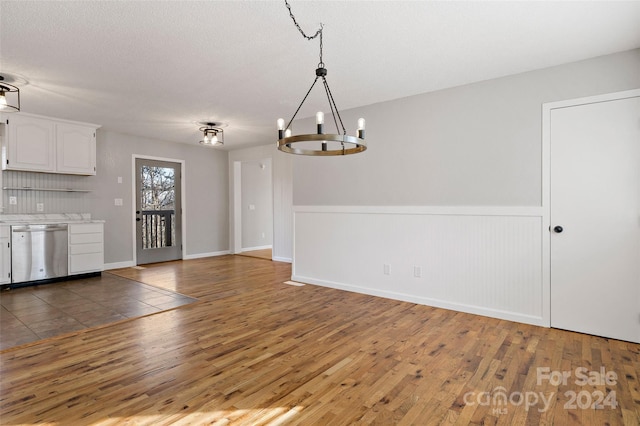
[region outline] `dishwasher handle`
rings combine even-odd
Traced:
[[[28,233],[37,232],[44,232],[67,231],[68,227],[66,225],[57,225],[53,226],[42,226],[38,227],[30,226],[12,226],[12,232]]]

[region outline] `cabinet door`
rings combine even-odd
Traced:
[[[69,224],[69,275],[92,272],[96,272],[104,270],[104,232],[102,223],[93,223],[89,224]]]
[[[6,164],[3,164],[3,169],[41,171],[46,172],[53,172],[55,169],[55,155],[54,150],[55,144],[54,125],[52,121],[31,117],[15,115],[8,118],[7,132],[8,146]]]
[[[94,128],[64,123],[66,124],[56,124],[57,148],[56,170],[61,173],[88,175],[96,175],[96,145],[95,130]]]
[[[7,284],[11,282],[11,260],[10,237],[10,226],[0,226],[0,284]]]

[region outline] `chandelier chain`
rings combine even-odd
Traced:
[[[313,40],[319,36],[320,40],[319,67],[324,67],[323,58],[323,39],[322,35],[323,29],[323,24],[321,23],[319,28],[313,36],[308,36],[303,30],[298,23],[294,15],[293,15],[291,7],[287,0],[285,0],[285,4],[289,12],[290,16],[301,35],[308,40]]]
[[[346,130],[341,117],[338,109],[334,99],[327,82],[323,76],[323,81],[324,85],[329,101],[329,103],[337,130],[339,131],[338,122],[336,118],[338,119],[344,135],[346,135]]]
[[[317,75],[312,84],[305,96],[287,125],[286,128],[289,129],[294,120],[301,108],[304,103],[318,80],[318,76]]]

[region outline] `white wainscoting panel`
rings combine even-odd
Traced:
[[[548,326],[542,268],[542,209],[511,207],[389,207],[299,206],[294,208],[294,241],[293,280],[499,318],[539,325]]]

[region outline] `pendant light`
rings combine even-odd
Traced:
[[[222,127],[226,127],[226,123],[216,122],[198,122],[202,127],[199,128],[199,131],[203,132],[203,139],[199,141],[200,144],[207,147],[218,147],[224,145],[224,133]]]
[[[316,156],[325,156],[346,155],[358,153],[365,151],[367,147],[364,139],[365,135],[365,120],[362,118],[358,120],[357,136],[348,136],[326,78],[327,70],[323,61],[323,45],[322,34],[323,28],[322,24],[313,36],[306,35],[297,22],[292,12],[289,3],[285,0],[290,16],[298,30],[308,41],[319,37],[320,45],[320,61],[315,72],[316,77],[307,93],[286,126],[283,118],[277,119],[278,137],[277,147],[281,151],[293,154]],[[316,117],[316,133],[292,135],[291,125],[305,101],[320,78],[323,84],[337,133],[335,134],[325,133],[325,116],[323,112],[317,112]]]
[[[4,75],[0,74],[0,113],[15,112],[20,111],[20,92],[19,88],[13,85],[8,83],[7,81],[13,81],[9,75]]]

